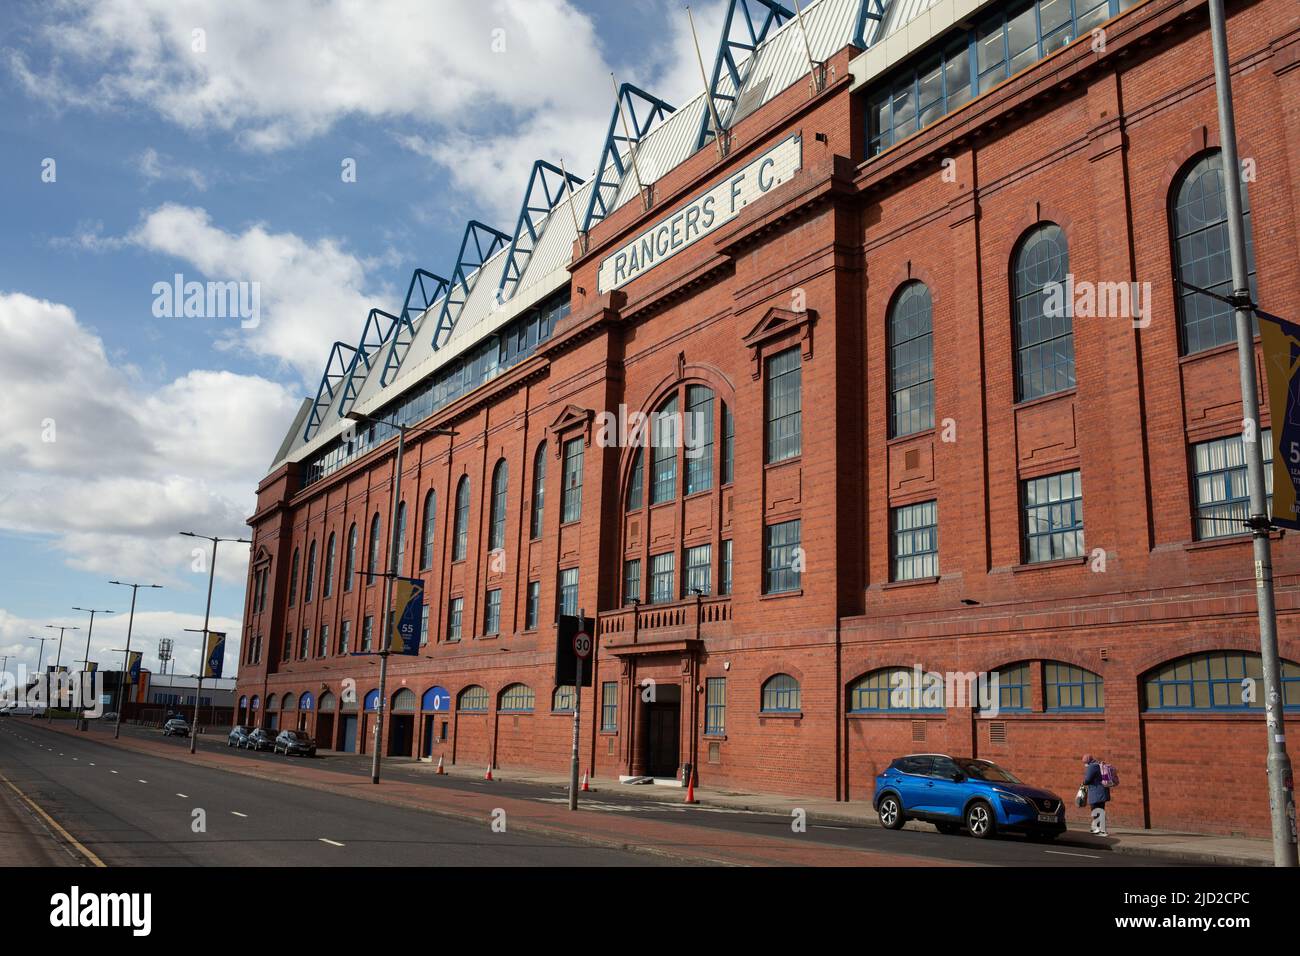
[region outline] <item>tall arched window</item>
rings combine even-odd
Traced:
[[[506,460],[502,459],[496,465],[493,472],[488,548],[493,551],[505,547],[508,473]]]
[[[399,574],[404,573],[406,510],[406,503],[402,501],[398,503],[396,526],[396,544],[397,550],[394,571]]]
[[[300,554],[298,549],[295,548],[291,562],[291,569],[288,596],[288,606],[293,607],[295,603],[296,599]]]
[[[889,310],[887,324],[888,339],[890,408],[889,431],[891,437],[910,435],[934,427],[932,318],[931,297],[927,286],[919,281],[909,281],[898,291]]]
[[[424,501],[421,541],[421,569],[428,569],[432,567],[436,508],[436,493],[431,488],[426,494]]]
[[[309,547],[309,550],[305,580],[304,593],[304,603],[310,602],[313,597],[315,581],[316,561],[316,542],[312,541]]]
[[[323,597],[330,597],[333,592],[333,588],[335,565],[335,535],[332,531],[329,536],[326,550],[325,571],[323,586]]]
[[[543,526],[546,470],[546,453],[547,443],[543,441],[536,450],[533,462],[533,483],[530,528],[530,539],[541,538]]]
[[[470,491],[468,475],[463,475],[460,480],[457,487],[453,534],[454,538],[453,549],[453,561],[462,560],[466,557],[468,537],[469,503],[469,495]]]
[[[352,590],[356,568],[356,563],[358,540],[358,530],[356,522],[352,522],[349,528],[345,561],[345,572],[344,589],[346,593]]]
[[[1070,303],[1065,301],[1065,283],[1069,268],[1067,243],[1063,231],[1055,223],[1045,222],[1033,227],[1022,237],[1013,260],[1016,401],[1026,401],[1075,387],[1075,366]]]
[[[1194,159],[1175,180],[1171,193],[1170,219],[1175,276],[1178,281],[1227,296],[1233,291],[1228,239],[1228,222],[1221,153],[1214,149]],[[1232,306],[1179,285],[1177,295],[1181,346],[1184,354],[1190,354],[1235,341],[1235,320]],[[1252,299],[1257,293],[1248,195],[1243,182],[1241,194],[1249,282]]]
[[[676,393],[666,400],[654,416],[651,431],[652,444],[651,451],[651,492],[650,501],[651,505],[671,500],[676,496],[676,483],[678,448],[680,441],[680,423],[677,416],[678,409]]]
[[[379,565],[380,547],[380,516],[377,511],[372,518],[369,539],[367,574],[367,585],[373,585]]]
[[[626,505],[626,510],[631,511],[641,509],[644,499],[644,458],[642,449],[638,448],[635,452],[629,481]]]
[[[686,465],[686,479],[685,494],[691,494],[707,490],[713,487],[714,407],[714,392],[706,386],[692,384],[687,387],[687,414],[683,424]]]

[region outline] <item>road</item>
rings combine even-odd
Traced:
[[[103,742],[99,733],[80,738],[52,731],[36,720],[0,718],[0,774],[92,854],[108,866],[625,866],[666,865],[670,860],[509,831],[493,832],[488,819],[476,823],[235,774],[125,750]],[[6,795],[0,807],[0,833],[19,835],[33,854],[26,865],[90,864],[90,856],[58,845],[40,829],[10,786],[0,781]],[[204,817],[204,832],[195,832],[196,810]]]
[[[347,796],[123,749],[108,741],[112,728],[94,727],[89,734],[72,736],[49,729],[41,721],[0,719],[0,771],[107,862],[148,864],[314,865],[439,864],[448,865],[663,865],[668,859],[541,836],[491,832],[488,821],[463,821]],[[606,790],[583,797],[583,810],[639,823],[652,821],[689,827],[698,844],[799,842],[803,862],[817,862],[820,849],[828,861],[847,850],[881,854],[882,861],[906,859],[919,863],[999,866],[1142,867],[1178,865],[1169,861],[1062,844],[1041,844],[1017,837],[985,841],[908,830],[893,832],[875,826],[809,821],[807,832],[794,837],[789,816],[682,804],[679,797],[656,799],[639,788],[633,791]],[[416,763],[390,759],[385,763],[384,780],[438,791],[441,798],[494,796],[535,805],[562,806],[566,795],[561,788],[501,780],[490,783],[462,776],[436,776]],[[221,737],[204,737],[198,750],[237,761],[236,766],[267,773],[286,766],[287,757],[228,749]],[[292,767],[320,767],[358,779],[370,776],[369,758],[332,753],[314,761],[293,758]],[[189,748],[185,738],[160,738],[157,731],[123,727],[123,735],[182,753]],[[191,814],[196,807],[206,811],[208,833],[191,833]]]

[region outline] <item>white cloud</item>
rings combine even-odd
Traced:
[[[197,168],[180,163],[168,155],[159,153],[154,147],[148,147],[135,158],[137,171],[147,182],[152,183],[166,180],[187,182],[199,191],[205,191],[207,187],[206,177]]]
[[[17,293],[0,293],[0,378],[9,425],[0,435],[0,529],[47,538],[72,568],[104,574],[148,578],[158,583],[197,588],[191,553],[195,543],[176,534],[183,529],[235,537],[246,533],[245,518],[253,511],[255,486],[271,461],[301,400],[283,386],[259,377],[197,369],[154,390],[144,387],[132,368],[112,362],[101,340],[81,323],[69,307]],[[242,583],[246,572],[247,546],[224,545],[216,571],[225,582]]]

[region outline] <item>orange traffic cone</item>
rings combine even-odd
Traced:
[[[443,756],[440,754],[437,766],[436,773],[438,775],[445,775],[444,765],[443,760]]]
[[[590,788],[588,784],[588,775],[585,771],[582,778],[580,790],[583,792],[590,792]]]
[[[688,781],[687,794],[684,802],[688,804],[697,804],[694,794],[694,786],[696,775],[693,766]]]
[[[487,768],[486,773],[484,779],[488,781],[492,781],[493,779],[491,766],[489,765]]]

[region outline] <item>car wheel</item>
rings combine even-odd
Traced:
[[[967,808],[965,816],[965,828],[973,837],[984,839],[993,835],[995,828],[995,824],[991,807],[983,801],[975,801]]]
[[[939,833],[950,836],[959,834],[963,831],[962,825],[950,823],[936,823],[935,826]]]
[[[882,798],[877,807],[878,815],[881,826],[886,829],[893,830],[901,829],[905,821],[898,798],[891,793]]]

